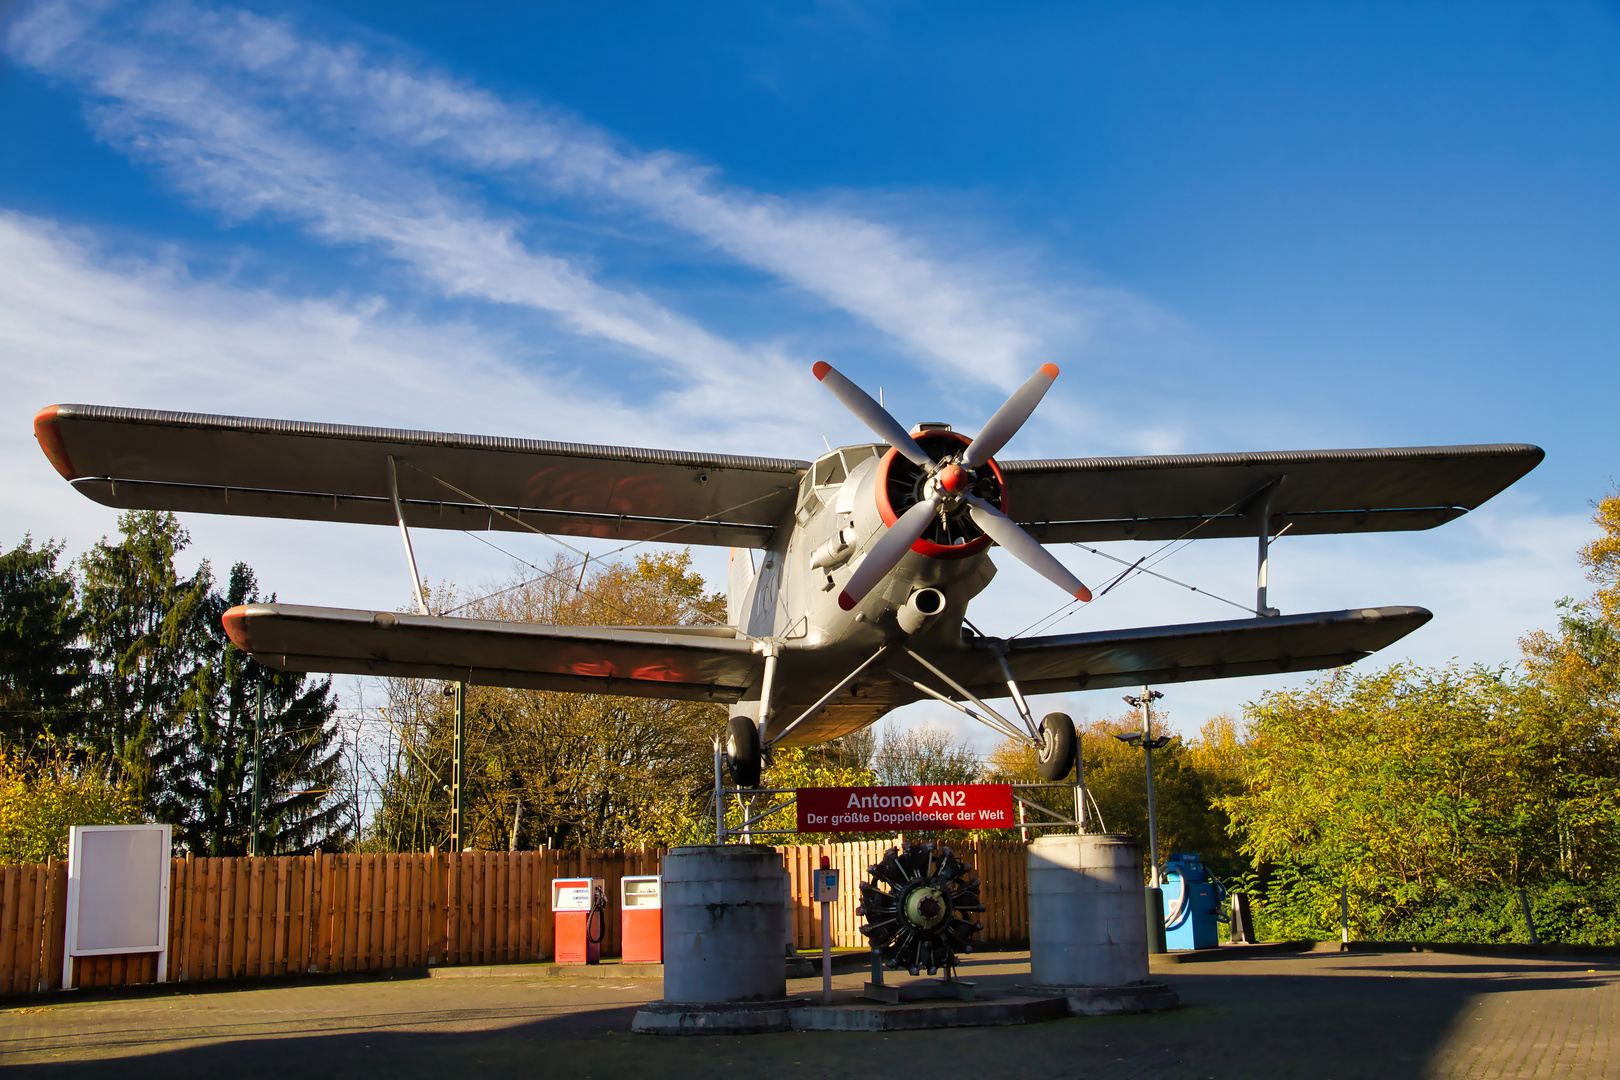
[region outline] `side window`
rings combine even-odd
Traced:
[[[798,505],[795,516],[798,524],[802,526],[811,519],[822,504],[814,489],[814,470],[807,470],[801,480]]]

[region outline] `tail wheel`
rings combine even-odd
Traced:
[[[928,843],[888,849],[880,863],[869,868],[870,882],[860,883],[861,904],[856,911],[868,921],[859,928],[877,950],[887,969],[905,968],[914,976],[924,967],[931,976],[943,967],[948,977],[955,968],[957,954],[972,950],[972,938],[984,925],[967,917],[986,910],[979,897],[979,882],[964,880],[971,868],[956,858],[949,848]]]
[[[1037,764],[1040,775],[1047,782],[1061,781],[1069,775],[1074,768],[1076,751],[1076,736],[1073,721],[1067,714],[1053,713],[1044,717],[1040,725],[1040,744],[1037,750]]]
[[[760,780],[762,768],[762,757],[758,730],[753,721],[745,716],[734,716],[729,721],[725,750],[726,764],[734,785],[741,788],[752,788],[757,786]]]

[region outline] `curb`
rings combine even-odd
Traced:
[[[636,1012],[630,1028],[633,1033],[656,1035],[735,1035],[777,1033],[793,1030],[792,1015],[804,997],[773,1001],[725,1004],[703,1003],[657,1003],[645,1006]]]
[[[790,1018],[793,1029],[805,1031],[898,1031],[973,1026],[1014,1026],[1070,1016],[1069,1001],[1063,996],[1045,996],[985,1001],[898,1007],[878,1005],[868,1007],[832,1006],[802,1006],[791,1010]]]

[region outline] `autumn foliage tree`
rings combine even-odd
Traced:
[[[466,698],[465,794],[466,840],[475,848],[600,847],[658,843],[680,833],[712,786],[712,740],[725,723],[726,709],[717,704],[470,686]],[[551,570],[460,606],[457,615],[555,625],[717,625],[724,621],[724,597],[708,593],[687,552],[639,556],[630,562],[600,566],[580,582],[580,571],[560,559]],[[449,794],[452,733],[451,703],[439,684],[392,679],[385,714],[396,743],[382,783],[382,806],[372,825],[370,842],[389,850],[420,850],[450,843]],[[442,607],[455,606],[449,592],[435,597]]]

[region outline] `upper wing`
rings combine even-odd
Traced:
[[[572,444],[531,440],[78,405],[55,405],[40,411],[35,420],[36,437],[55,468],[87,497],[120,509],[154,509],[393,525],[389,457],[393,458],[406,523],[412,527],[546,532],[614,539],[748,547],[765,547],[773,531],[791,513],[799,477],[809,464],[801,461]]]
[[[264,665],[286,670],[435,679],[546,690],[730,703],[738,700],[760,665],[747,640],[737,638],[731,628],[557,626],[274,604],[253,604],[230,609],[222,619],[230,639]]]
[[[1049,693],[1303,671],[1335,667],[1354,662],[1397,641],[1430,620],[1432,613],[1420,607],[1398,606],[1129,629],[1011,640],[1006,643],[1008,664],[1024,693]],[[979,696],[1006,696],[1007,688],[990,643],[979,643],[971,648],[973,658],[952,672]]]
[[[1044,543],[1130,539],[1149,540],[1253,536],[1259,531],[1255,515],[1269,493],[1271,533],[1290,525],[1294,535],[1428,529],[1471,511],[1533,469],[1545,455],[1539,447],[1521,444],[1049,460],[997,461],[1009,486],[1010,515]]]

